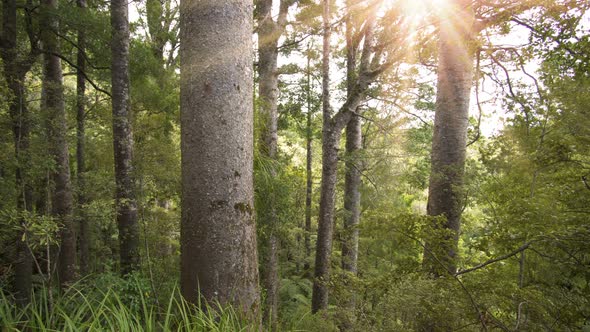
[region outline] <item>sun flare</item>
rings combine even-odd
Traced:
[[[402,5],[407,15],[412,16],[418,18],[424,18],[439,14],[449,3],[449,0],[402,0]]]

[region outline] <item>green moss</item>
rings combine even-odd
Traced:
[[[239,211],[244,214],[248,214],[251,215],[253,211],[252,212],[252,208],[249,203],[239,202],[234,205],[234,209],[238,210]]]

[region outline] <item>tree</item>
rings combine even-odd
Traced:
[[[89,220],[84,213],[84,206],[88,201],[86,194],[85,177],[86,169],[85,160],[86,156],[85,149],[85,142],[86,138],[85,131],[86,93],[86,78],[84,77],[86,68],[85,52],[86,44],[86,36],[84,27],[80,27],[78,31],[77,38],[78,49],[77,56],[77,87],[76,91],[77,129],[76,161],[77,167],[77,196],[80,237],[79,245],[80,257],[80,273],[84,275],[88,274],[90,255],[89,249],[90,241],[90,233]],[[77,0],[77,5],[81,11],[86,11],[86,0]]]
[[[312,99],[311,64],[311,56],[312,54],[311,47],[308,47],[306,57],[307,57],[306,74],[306,103],[307,107],[306,120],[306,191],[305,208],[304,239],[305,251],[304,270],[307,272],[310,268],[309,260],[311,255],[311,231],[312,209],[313,171],[312,166],[313,150],[312,152],[313,135],[312,116],[313,118]]]
[[[35,62],[39,54],[38,39],[33,33],[32,22],[29,12],[27,10],[27,31],[32,32],[28,35],[30,48],[27,54],[19,56],[17,26],[18,18],[16,1],[2,0],[2,31],[0,37],[0,53],[4,66],[4,74],[10,94],[9,106],[14,142],[14,156],[16,161],[15,176],[16,194],[16,205],[18,211],[32,211],[32,189],[31,182],[26,171],[27,166],[30,161],[29,151],[30,133],[30,120],[28,106],[26,102],[25,77]],[[26,238],[26,230],[22,219],[21,228],[15,235],[15,242],[16,246],[13,261],[15,268],[13,284],[16,299],[19,304],[24,305],[30,302],[32,266],[32,257],[26,243],[23,239],[23,234]]]
[[[358,249],[359,236],[360,208],[361,198],[360,194],[361,178],[361,169],[359,154],[362,147],[362,122],[360,116],[355,114],[350,119],[346,127],[345,164],[346,174],[345,172],[344,206],[345,214],[344,219],[342,241],[342,266],[343,270],[354,275],[357,275]],[[350,9],[346,21],[346,33],[347,97],[353,92],[356,64],[356,50],[353,39],[354,32],[353,11]],[[354,313],[355,305],[354,297],[350,297],[345,304],[352,313]],[[342,329],[349,329],[351,326],[351,322],[347,320]]]
[[[456,269],[454,259],[456,255],[463,198],[462,188],[467,138],[468,118],[470,95],[472,84],[473,60],[473,34],[471,30],[475,20],[472,7],[465,1],[460,0],[449,3],[449,13],[453,12],[454,17],[459,19],[442,19],[440,24],[439,45],[438,75],[435,120],[431,157],[431,171],[427,211],[428,215],[433,216],[445,215],[446,221],[445,228],[452,231],[452,235],[447,236],[443,241],[446,245],[440,252],[445,253],[444,268],[454,273]],[[429,246],[425,253],[424,264],[428,271],[436,275],[444,275],[440,267],[431,255]]]
[[[51,152],[55,165],[51,175],[54,187],[52,197],[51,213],[61,224],[58,268],[60,285],[65,285],[73,282],[76,277],[76,230],[73,218],[73,196],[70,176],[69,153],[68,143],[66,138],[67,132],[66,114],[64,100],[63,80],[58,37],[58,20],[55,12],[58,5],[57,0],[42,0],[42,9],[41,24],[48,28],[41,31],[41,39],[43,46],[43,67],[44,71],[43,84],[44,95],[43,108],[47,115],[48,138],[50,142]]]
[[[329,85],[330,17],[330,8],[328,2],[324,2],[323,18],[324,22],[324,34],[322,62],[322,87],[323,109],[322,146],[322,181],[321,185],[317,243],[312,302],[312,313],[327,308],[328,304],[328,286],[330,275],[330,271],[337,175],[338,153],[342,131],[349,121],[355,114],[358,106],[364,99],[368,88],[382,73],[390,68],[398,61],[400,47],[391,49],[392,41],[401,45],[404,41],[395,23],[399,18],[394,10],[388,11],[382,20],[389,23],[384,24],[378,36],[375,35],[376,19],[374,13],[374,4],[368,4],[364,16],[363,25],[353,37],[356,45],[360,45],[362,40],[363,46],[358,53],[361,55],[353,83],[350,83],[351,91],[337,113],[333,114],[329,102]]]
[[[122,276],[130,273],[139,267],[139,230],[137,214],[137,205],[133,177],[133,139],[130,121],[129,84],[129,35],[128,6],[127,1],[115,0],[111,2],[111,26],[112,40],[111,44],[112,62],[111,72],[112,86],[113,140],[115,167],[116,197],[116,216],[119,233],[120,255],[120,265]]]
[[[258,47],[259,59],[258,63],[260,116],[263,123],[263,128],[259,145],[261,155],[271,160],[276,160],[278,135],[277,130],[277,106],[279,89],[278,84],[279,73],[277,68],[278,50],[278,42],[286,27],[288,10],[291,4],[296,2],[292,0],[280,0],[279,16],[276,21],[272,19],[272,0],[259,0],[257,4],[258,36]],[[265,258],[263,282],[266,293],[266,300],[263,319],[269,326],[271,330],[275,329],[278,310],[278,299],[279,277],[278,267],[279,261],[279,250],[280,242],[277,234],[278,220],[276,210],[276,198],[273,192],[270,192],[268,201],[270,205],[269,209],[270,213],[266,216],[270,231],[267,237],[268,254]],[[272,168],[270,172],[277,173]]]
[[[181,259],[181,290],[184,298],[196,304],[200,295],[211,305],[217,301],[222,305],[232,304],[239,307],[241,311],[255,315],[259,309],[258,264],[253,203],[253,112],[252,51],[251,36],[252,1],[237,1],[188,0],[181,3],[181,46],[180,50],[181,68],[181,128],[182,184]]]
[[[434,129],[431,156],[431,169],[427,210],[428,216],[443,216],[443,226],[435,224],[433,228],[441,230],[436,239],[430,239],[426,244],[423,264],[424,270],[435,276],[455,273],[458,243],[464,199],[463,184],[469,117],[470,93],[473,83],[473,65],[477,47],[476,43],[478,34],[488,27],[502,23],[514,15],[531,8],[535,5],[535,1],[510,1],[499,6],[475,3],[465,0],[455,0],[449,2],[441,12],[439,25],[438,62],[438,74]]]

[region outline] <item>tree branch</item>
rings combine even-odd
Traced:
[[[529,241],[517,249],[509,253],[504,255],[487,261],[470,268],[459,271],[453,275],[457,276],[478,270],[487,266],[494,263],[510,258],[527,249],[528,249],[533,241]]]
[[[59,57],[61,59],[67,63],[69,65],[75,69],[80,71],[80,72],[88,82],[92,85],[94,89],[105,94],[110,97],[112,97],[111,93],[103,89],[98,86],[89,78],[87,74],[71,61],[62,55],[60,54],[43,50],[42,53],[43,53]]]

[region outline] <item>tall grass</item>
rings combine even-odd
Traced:
[[[42,289],[36,292],[31,303],[23,308],[17,308],[6,294],[0,294],[0,331],[107,331],[126,332],[149,331],[195,331],[230,332],[258,330],[248,325],[231,307],[212,307],[201,304],[194,305],[185,301],[180,295],[177,286],[173,289],[163,307],[158,307],[148,292],[140,291],[129,294],[122,293],[120,287],[112,286],[101,290],[87,282],[77,284],[71,287],[63,294],[56,297],[52,306],[49,305],[47,291]],[[141,290],[139,280],[128,281],[137,285],[136,290]]]

